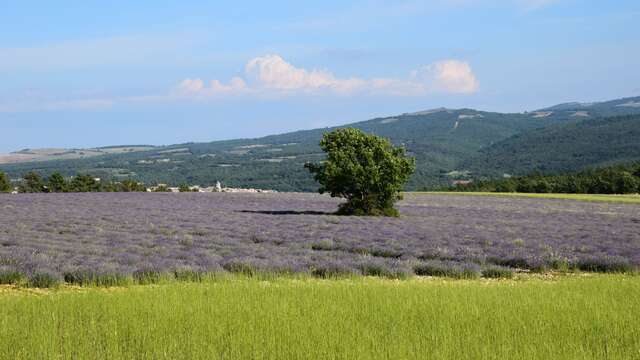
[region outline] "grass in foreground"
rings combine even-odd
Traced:
[[[367,278],[336,280],[301,279],[273,279],[268,281],[239,277],[213,279],[198,283],[174,283],[120,288],[62,288],[49,290],[0,287],[0,359],[23,359],[41,358],[144,359],[486,359],[628,359],[640,356],[640,277],[625,275],[579,275],[552,279],[470,280],[417,279],[398,281]]]
[[[416,194],[452,195],[488,196],[509,197],[539,198],[544,199],[552,199],[575,200],[582,201],[605,202],[621,203],[636,204],[640,204],[640,195],[631,194],[619,195],[597,194],[558,194],[536,193],[506,193],[484,192],[444,192],[416,192]]]

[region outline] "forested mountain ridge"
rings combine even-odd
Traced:
[[[539,111],[566,111],[570,112],[585,111],[591,113],[592,117],[603,117],[621,115],[625,115],[631,113],[637,113],[640,109],[640,97],[633,97],[629,98],[623,98],[609,101],[590,103],[571,102],[569,103],[559,104]]]
[[[533,172],[548,173],[572,172],[591,167],[600,167],[622,162],[630,162],[640,159],[640,114],[570,121],[518,134],[481,150],[479,154],[464,160],[461,166],[478,174],[498,176],[505,173],[522,175]]]
[[[603,118],[612,115],[640,114],[640,97],[591,104],[569,103],[526,113],[503,113],[480,111],[469,109],[436,109],[368,120],[341,126],[354,127],[386,137],[396,144],[405,146],[409,154],[417,159],[417,169],[408,185],[408,189],[419,189],[450,184],[453,180],[489,176],[501,176],[505,173],[520,174],[530,170],[553,171],[577,170],[590,165],[640,158],[633,149],[625,145],[599,156],[600,150],[595,150],[591,155],[589,142],[572,149],[578,143],[569,141],[569,133],[589,134],[594,149],[603,147],[603,142],[596,135],[598,127],[606,128],[609,137],[625,144],[640,144],[640,138],[636,131],[626,131],[639,122],[637,117],[621,118]],[[303,167],[304,162],[320,160],[323,156],[318,145],[322,133],[335,128],[322,128],[268,136],[262,138],[179,144],[120,154],[109,154],[87,158],[0,165],[0,170],[7,172],[14,179],[31,170],[38,171],[45,176],[55,171],[70,175],[80,172],[90,173],[106,179],[134,178],[149,184],[157,183],[213,185],[217,180],[228,186],[265,188],[286,191],[313,191],[318,187]],[[525,153],[540,154],[530,149],[532,142],[556,145],[557,154],[571,153],[575,158],[525,157]]]

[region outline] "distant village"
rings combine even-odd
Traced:
[[[221,183],[218,181],[215,186],[206,187],[202,187],[197,185],[192,186],[188,186],[189,191],[192,192],[210,193],[217,192],[242,193],[277,193],[277,190],[269,190],[249,188],[240,188],[222,187]],[[164,188],[168,190],[167,192],[171,192],[175,193],[180,192],[184,192],[184,188],[178,187],[170,187],[165,184],[157,184],[159,185],[147,188],[147,192],[157,192]]]
[[[175,187],[164,184],[159,184],[152,186],[148,186],[141,182],[131,179],[127,179],[119,181],[104,181],[98,177],[82,174],[65,178],[57,172],[46,178],[42,178],[38,173],[34,172],[27,173],[22,179],[9,179],[4,173],[0,172],[0,192],[16,194],[21,193],[49,193],[72,192],[170,192],[174,193],[185,192],[213,193],[217,192],[234,193],[275,193],[278,191],[250,188],[243,188],[223,187],[220,181],[217,181],[215,185],[207,187],[196,185],[190,185],[185,183]]]

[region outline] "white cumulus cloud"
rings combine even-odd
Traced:
[[[188,78],[180,82],[176,88],[175,94],[178,96],[210,96],[218,94],[238,94],[248,89],[243,78],[235,77],[230,80],[228,84],[224,84],[218,80],[212,80],[209,86],[206,86],[204,81],[198,78],[194,79]]]
[[[249,61],[245,67],[245,71],[248,77],[253,80],[261,87],[269,89],[284,90],[315,90],[326,89],[338,92],[345,93],[351,92],[365,86],[365,81],[357,78],[341,79],[336,78],[333,74],[327,71],[314,69],[309,71],[305,69],[298,68],[287,62],[283,58],[278,55],[264,55],[266,56],[257,57]]]
[[[177,93],[186,96],[204,97],[222,95],[261,94],[274,94],[284,95],[296,93],[333,93],[341,95],[360,93],[380,94],[398,96],[413,96],[434,93],[467,94],[476,92],[480,86],[469,63],[457,60],[445,60],[424,66],[414,71],[406,78],[376,78],[366,79],[355,77],[339,78],[327,70],[298,68],[278,55],[269,54],[251,59],[246,63],[244,78],[234,77],[227,83],[213,79],[208,87],[202,79],[184,79],[177,87]]]
[[[453,59],[444,60],[423,66],[411,72],[405,78],[375,77],[366,79],[357,77],[338,77],[326,70],[298,68],[285,60],[280,56],[272,54],[256,57],[246,63],[243,77],[234,77],[225,82],[215,79],[208,81],[198,78],[187,78],[179,82],[172,90],[163,94],[107,98],[62,99],[48,98],[28,99],[20,101],[0,101],[0,113],[35,111],[88,110],[109,108],[117,104],[128,103],[170,102],[193,99],[200,101],[227,96],[284,96],[298,94],[334,94],[340,96],[348,96],[353,94],[395,96],[420,96],[439,93],[450,94],[470,94],[478,91],[479,83],[469,63]]]
[[[200,79],[192,79],[188,78],[184,80],[177,86],[177,88],[180,92],[189,93],[196,93],[202,91],[204,88],[204,82]]]
[[[418,83],[430,85],[432,90],[439,92],[458,94],[464,94],[473,93],[477,91],[479,87],[478,81],[470,66],[467,62],[456,60],[444,60],[424,67],[418,70],[414,71],[413,76]]]

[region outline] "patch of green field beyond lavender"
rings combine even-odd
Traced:
[[[494,280],[457,280],[417,279],[402,281],[361,278],[340,280],[280,279],[265,281],[236,277],[210,280],[200,283],[173,283],[112,289],[91,288],[42,290],[0,288],[0,359],[58,358],[63,359],[484,359],[628,359],[640,357],[640,277],[627,275],[594,275],[590,276],[567,276],[556,279]]]
[[[526,198],[551,199],[570,200],[582,201],[599,202],[624,203],[631,204],[640,204],[640,195],[636,194],[569,194],[547,193],[507,193],[485,192],[448,192],[444,191],[442,192],[418,192],[418,193],[438,195],[480,196],[509,197],[515,198],[519,197]]]

